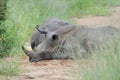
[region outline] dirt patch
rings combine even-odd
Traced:
[[[23,73],[18,76],[19,79],[17,80],[71,80],[68,78],[70,78],[68,74],[69,73],[73,71],[74,71],[74,70],[76,66],[75,67],[75,62],[72,60],[47,60],[41,61],[37,63],[31,63],[28,61],[28,57],[24,57],[22,60],[21,64],[21,68],[24,70]],[[116,27],[119,27],[120,25],[120,7],[115,7],[117,8],[112,9],[113,12],[111,16],[99,16],[95,17],[91,16],[86,16],[82,18],[78,18],[74,17],[73,20],[74,20],[78,23],[77,24],[83,25],[87,25],[92,27],[93,26],[99,27],[101,25],[112,25]]]
[[[22,62],[21,63],[21,68],[25,70],[26,70],[26,71],[19,75],[19,79],[22,80],[31,80],[29,79],[36,80],[69,80],[68,73],[70,73],[73,69],[75,67],[74,64],[75,64],[73,60],[47,60],[41,61],[37,63],[31,63],[28,61],[28,57],[24,57]]]
[[[76,24],[83,25],[92,27],[96,27],[94,26],[99,27],[101,25],[111,25],[115,27],[119,27],[120,25],[120,7],[116,7],[112,9],[112,15],[108,16],[84,16],[83,18],[79,18],[75,17],[72,19],[74,20],[78,23]]]

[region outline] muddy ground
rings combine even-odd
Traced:
[[[70,72],[74,71],[76,67],[75,62],[72,60],[49,60],[41,61],[37,63],[31,63],[28,61],[28,57],[27,56],[23,57],[23,58],[21,62],[21,67],[23,70],[24,71],[20,74],[19,75],[17,78],[19,80],[70,80]],[[74,17],[73,20],[74,20],[78,23],[77,24],[90,26],[92,27],[94,26],[99,27],[101,25],[112,25],[116,27],[119,27],[120,25],[120,7],[116,7],[111,10],[113,11],[112,15],[108,16],[85,16],[82,18],[78,18]]]

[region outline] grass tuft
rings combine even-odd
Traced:
[[[0,66],[0,75],[3,75],[7,77],[8,76],[15,76],[19,74],[19,68],[20,70],[19,66],[18,61],[13,60],[8,58],[9,59],[6,59],[0,60],[1,65]]]

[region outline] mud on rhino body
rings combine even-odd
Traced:
[[[91,53],[91,48],[95,49],[94,48],[95,46],[100,44],[104,41],[111,40],[115,39],[116,33],[120,31],[119,30],[110,26],[107,26],[92,28],[79,25],[77,26],[72,25],[66,21],[53,17],[44,22],[42,26],[38,26],[37,25],[36,30],[31,39],[31,47],[32,49],[30,50],[25,47],[25,46],[26,45],[22,46],[23,51],[29,56],[29,60],[32,62],[37,62],[41,60],[48,59],[64,59],[73,58],[73,56],[71,54],[72,49],[76,49],[78,44],[79,45],[80,45],[83,50],[82,55],[83,56],[85,56]]]

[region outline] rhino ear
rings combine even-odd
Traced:
[[[39,32],[43,34],[47,34],[48,32],[48,31],[41,28],[40,29],[38,24],[36,27],[36,28]]]
[[[69,27],[64,27],[59,29],[59,30],[56,31],[57,34],[62,35],[66,35],[73,31],[75,28],[74,26],[67,26]]]

